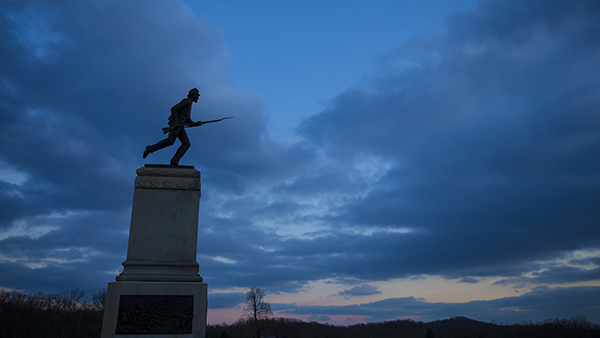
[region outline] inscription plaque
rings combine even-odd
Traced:
[[[116,334],[192,334],[193,308],[194,295],[121,295],[120,298],[116,330]]]

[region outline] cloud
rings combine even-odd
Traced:
[[[366,196],[341,205],[329,222],[345,228],[410,227],[414,232],[377,244],[359,240],[370,263],[391,277],[403,272],[437,274],[450,277],[507,275],[518,276],[537,267],[534,262],[586,247],[596,247],[598,209],[590,202],[600,198],[597,173],[600,167],[595,155],[600,147],[598,108],[598,68],[595,62],[600,44],[597,36],[588,33],[599,25],[593,18],[599,9],[595,3],[583,1],[573,3],[532,1],[525,6],[510,2],[483,2],[475,12],[459,15],[437,34],[421,37],[380,57],[378,66],[363,83],[341,94],[332,101],[329,109],[305,121],[299,131],[306,141],[319,148],[340,172],[348,172],[364,153],[394,165],[371,187]],[[520,22],[506,21],[516,11]],[[383,248],[388,255],[370,256]]]
[[[381,294],[381,291],[376,287],[372,285],[366,284],[361,285],[355,286],[350,289],[341,291],[337,294],[344,297],[348,299],[352,297],[370,295]]]
[[[503,279],[494,283],[494,285],[512,285],[517,288],[527,287],[533,285],[556,285],[580,282],[593,281],[600,280],[600,268],[589,269],[567,266],[556,266],[540,272],[534,272],[531,277],[523,277]]]
[[[430,303],[410,297],[402,298],[391,298],[374,302],[341,306],[300,306],[289,309],[283,309],[279,311],[286,314],[307,315],[314,317],[324,314],[331,316],[338,315],[370,316],[369,320],[374,322],[406,318],[411,318],[421,321],[427,322],[455,316],[462,316],[477,320],[509,324],[532,321],[536,322],[555,317],[564,318],[570,318],[577,315],[582,315],[593,322],[597,322],[599,318],[595,306],[600,296],[600,287],[573,287],[569,288],[543,289],[535,290],[520,296],[504,298],[486,301],[473,301],[465,303]]]
[[[127,237],[122,225],[128,222],[130,215],[130,209],[111,212],[86,212],[74,211],[63,214],[56,213],[50,216],[38,216],[21,219],[21,229],[30,231],[25,235],[18,231],[12,236],[4,238],[0,243],[0,264],[2,268],[2,285],[23,289],[29,292],[42,292],[49,293],[76,288],[84,289],[89,294],[106,287],[106,283],[114,280],[120,269],[119,265],[126,253]],[[30,228],[50,229],[33,234]]]
[[[332,320],[331,317],[327,316],[319,316],[313,315],[308,318],[309,321],[313,321],[322,322],[330,321]]]
[[[467,277],[459,280],[458,283],[467,283],[474,284],[480,282],[477,279],[469,277]]]

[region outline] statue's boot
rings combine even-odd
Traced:
[[[144,159],[151,153],[150,146],[147,146],[143,154],[143,157]]]

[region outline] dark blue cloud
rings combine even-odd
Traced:
[[[409,244],[398,241],[398,249],[390,251],[399,261],[403,255],[414,256],[414,265],[403,271],[419,272],[420,266],[432,273],[456,277],[467,275],[517,275],[532,268],[529,262],[548,259],[570,250],[597,247],[599,212],[594,203],[600,198],[597,174],[600,170],[596,154],[600,149],[600,120],[598,114],[599,69],[596,65],[600,39],[590,32],[598,29],[598,4],[582,1],[569,3],[532,1],[524,5],[513,2],[482,2],[476,12],[457,16],[438,34],[419,38],[382,57],[379,66],[364,85],[343,93],[332,101],[330,109],[305,121],[300,130],[305,139],[319,147],[332,159],[350,168],[364,154],[395,164],[370,191],[365,198],[344,205],[331,222],[356,227],[409,227],[420,231]],[[518,11],[518,25],[506,19]]]
[[[380,294],[382,293],[378,288],[372,285],[367,284],[363,284],[361,285],[355,286],[350,289],[341,291],[338,294],[348,299],[352,297],[358,296],[362,296]]]
[[[534,285],[553,285],[566,284],[578,282],[586,282],[600,280],[600,268],[587,269],[569,266],[552,266],[540,272],[533,272],[531,277],[510,278],[501,280],[494,283],[496,285],[512,285],[518,288],[526,287]]]

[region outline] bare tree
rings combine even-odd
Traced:
[[[258,323],[262,320],[269,319],[272,315],[271,307],[270,304],[264,301],[265,292],[259,288],[251,287],[246,294],[246,300],[244,310],[244,315],[246,319],[252,320],[254,325],[254,329],[257,333],[258,338]]]
[[[91,299],[92,303],[98,310],[103,311],[104,311],[106,300],[106,289],[100,289],[96,294],[92,295]]]

